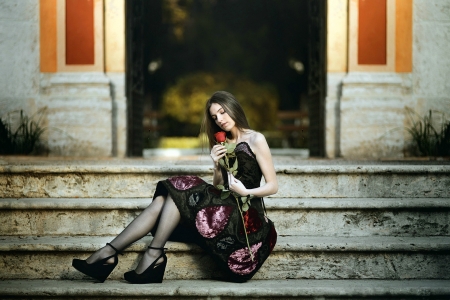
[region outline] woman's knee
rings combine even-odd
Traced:
[[[157,210],[161,210],[164,205],[165,199],[165,197],[163,196],[159,196],[155,198],[154,198],[150,204],[147,208],[147,209],[151,209],[151,210],[155,209]]]

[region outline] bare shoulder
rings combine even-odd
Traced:
[[[267,151],[269,149],[265,136],[259,132],[255,131],[252,131],[249,135],[249,144],[255,154],[259,154],[256,152]]]

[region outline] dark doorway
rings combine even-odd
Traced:
[[[166,1],[126,0],[127,34],[128,156],[141,156],[148,133],[144,132],[143,115],[156,117],[164,107],[165,93],[173,86],[181,85],[183,80],[201,85],[210,75],[232,92],[237,91],[236,82],[248,82],[248,89],[255,88],[255,93],[267,91],[276,95],[276,109],[283,112],[303,112],[309,121],[308,130],[295,135],[292,144],[309,147],[311,156],[324,156],[324,112],[326,53],[326,0],[320,0],[263,0],[236,1],[232,0],[192,0]],[[167,115],[152,128],[164,135],[188,135],[198,134],[198,122],[186,122]],[[297,130],[302,127],[294,125],[277,128],[281,130]],[[279,114],[279,118],[290,114]],[[264,132],[266,128],[255,128]]]

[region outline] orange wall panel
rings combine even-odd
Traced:
[[[358,25],[358,64],[377,65],[387,65],[387,0],[359,0]]]
[[[66,0],[66,65],[91,65],[95,63],[94,40],[94,0]]]
[[[46,72],[53,73],[57,71],[57,5],[56,0],[40,0],[40,72]]]
[[[413,11],[413,7],[412,0],[396,0],[396,72],[412,72],[412,39]]]

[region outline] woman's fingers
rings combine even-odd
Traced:
[[[239,183],[240,181],[234,177],[234,175],[229,172],[227,172],[228,174],[228,179],[229,179],[228,181],[230,185],[234,183]]]
[[[210,156],[212,157],[213,161],[217,163],[219,159],[226,155],[226,149],[224,146],[220,145],[215,145],[211,150]]]
[[[234,175],[228,172],[227,174],[228,174],[229,189],[232,191],[237,193],[241,195],[246,195],[246,189],[242,182],[234,177]]]
[[[226,152],[226,148],[224,146],[220,145],[216,145],[212,148],[211,153],[214,153],[216,155],[225,154]]]

